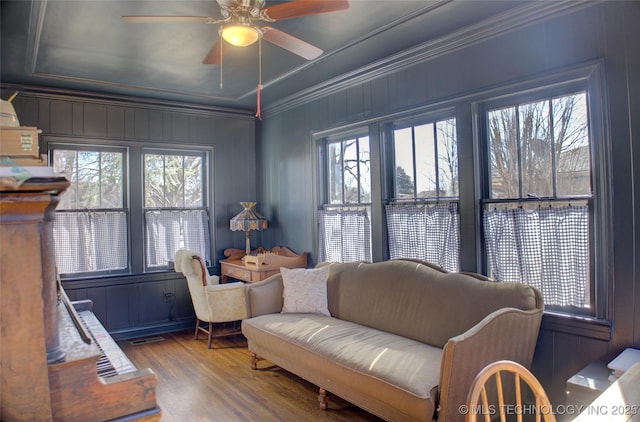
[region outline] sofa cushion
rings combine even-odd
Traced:
[[[463,273],[451,273],[413,261],[403,260],[393,260],[376,263],[342,263],[320,264],[319,267],[329,267],[331,271],[327,285],[329,310],[332,316],[426,343],[430,345],[442,348],[450,338],[463,333],[494,311],[506,307],[528,310],[542,309],[542,299],[538,291],[526,284],[489,281]]]
[[[442,350],[407,338],[365,327],[346,321],[317,314],[268,314],[243,321],[243,331],[247,337],[258,343],[268,344],[271,337],[282,339],[314,354],[323,356],[336,364],[360,373],[383,381],[423,399],[427,400],[431,398],[431,391],[439,382],[440,363]]]
[[[328,268],[307,269],[303,268],[290,269],[282,267],[280,270],[283,278],[283,304],[282,313],[316,313],[330,316],[327,303],[327,280],[329,272]]]

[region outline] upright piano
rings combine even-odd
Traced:
[[[120,349],[93,314],[90,301],[69,302],[57,279],[53,241],[52,224],[59,195],[69,186],[68,181],[42,168],[33,168],[35,174],[25,182],[17,180],[0,167],[0,334],[0,421],[79,421],[133,420],[156,421],[161,418],[161,412],[156,400],[156,376],[151,369],[137,369]]]

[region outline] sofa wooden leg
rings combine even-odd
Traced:
[[[256,370],[257,368],[257,363],[259,359],[259,358],[254,352],[250,352],[250,365],[251,369]]]
[[[328,406],[328,403],[330,399],[330,393],[328,393],[325,389],[321,388],[319,388],[319,396],[318,394],[319,406],[320,410],[326,410]]]

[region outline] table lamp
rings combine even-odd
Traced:
[[[250,242],[250,230],[262,230],[266,229],[268,224],[267,220],[254,209],[256,202],[240,202],[244,209],[230,220],[230,229],[233,231],[244,231],[246,238],[246,255],[249,255],[251,251]]]

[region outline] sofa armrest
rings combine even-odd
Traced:
[[[538,336],[543,310],[539,309],[525,311],[514,308],[502,308],[491,313],[477,324],[462,334],[449,339],[444,348],[441,363],[439,389],[438,422],[464,421],[465,415],[460,412],[459,407],[466,403],[468,391],[476,375],[489,363],[500,360],[513,360],[529,368],[531,364]]]
[[[246,299],[249,317],[253,317],[265,314],[276,313],[281,312],[283,305],[283,283],[281,274],[275,274],[268,278],[259,282],[247,284],[245,289]]]

